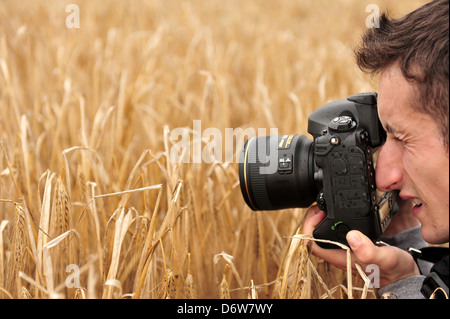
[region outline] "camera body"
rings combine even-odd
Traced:
[[[247,140],[241,155],[239,171],[242,194],[248,205],[254,210],[269,210],[299,207],[307,207],[316,201],[320,209],[326,212],[326,216],[313,232],[314,238],[330,240],[347,244],[345,237],[349,230],[359,230],[373,240],[377,239],[387,226],[396,209],[395,202],[397,193],[393,192],[381,194],[376,189],[374,162],[374,154],[385,140],[386,136],[378,118],[377,109],[377,94],[372,92],[352,95],[347,98],[328,103],[311,113],[308,120],[308,132],[314,137],[313,141],[301,135],[257,137]],[[335,248],[337,246],[318,242],[324,248]],[[277,167],[269,171],[268,166],[273,168],[275,158]]]

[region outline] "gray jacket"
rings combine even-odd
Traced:
[[[380,298],[395,299],[424,299],[424,297],[420,291],[425,278],[428,274],[433,264],[420,260],[419,261],[419,267],[422,273],[422,275],[408,277],[397,281],[379,289],[378,294]],[[416,227],[399,233],[392,237],[382,237],[381,240],[391,245],[404,249],[413,248],[419,249],[429,246],[423,239],[420,233],[420,226]]]

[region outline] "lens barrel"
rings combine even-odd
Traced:
[[[314,178],[314,162],[313,141],[302,135],[285,135],[283,136],[274,136],[254,137],[247,140],[240,155],[239,168],[239,174],[241,191],[247,205],[253,210],[274,210],[298,207],[308,207],[315,201],[318,193]]]

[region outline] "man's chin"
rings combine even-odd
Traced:
[[[437,231],[434,229],[428,229],[425,224],[424,226],[422,223],[421,230],[421,234],[423,239],[428,243],[433,245],[437,245],[444,244],[449,242],[449,234],[448,230],[446,231]]]

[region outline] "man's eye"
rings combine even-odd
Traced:
[[[387,139],[389,139],[393,141],[402,143],[404,141],[401,138],[392,134],[388,134]]]

